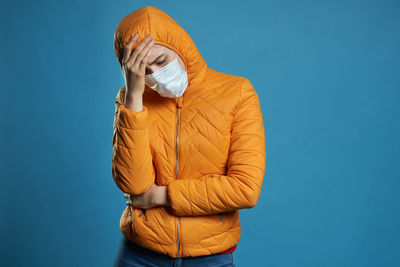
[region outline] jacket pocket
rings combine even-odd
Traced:
[[[133,232],[136,236],[138,234],[138,230],[141,231],[138,228],[138,224],[142,222],[139,222],[139,221],[144,219],[146,217],[142,215],[146,214],[144,209],[137,208],[133,208],[132,206],[133,213],[132,218],[132,226]]]
[[[155,244],[160,245],[170,245],[175,244],[175,237],[176,239],[175,231],[176,219],[170,215],[164,207],[156,207],[149,209],[142,209],[138,208],[134,210],[134,223],[133,227],[135,232],[135,235],[144,242],[148,241]]]

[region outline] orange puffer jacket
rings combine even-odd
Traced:
[[[209,68],[189,35],[170,17],[164,12],[156,7],[149,6],[137,10],[122,19],[117,26],[114,37],[114,46],[116,55],[121,65],[124,46],[137,31],[141,35],[133,47],[135,47],[150,33],[156,43],[172,49],[183,59],[188,75],[189,84],[184,94],[177,98],[162,97],[155,91],[146,86],[143,96],[143,110],[137,112],[124,106],[125,86],[120,89],[116,95],[113,139],[112,172],[113,179],[120,190],[129,194],[140,194],[146,192],[154,183],[167,187],[170,207],[160,206],[148,209],[126,207],[120,218],[120,229],[127,238],[145,248],[177,258],[181,257],[209,255],[225,251],[238,243],[241,232],[240,227],[239,210],[253,208],[259,199],[265,171],[266,153],[263,119],[258,95],[247,78],[222,73]]]

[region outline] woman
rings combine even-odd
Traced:
[[[114,262],[115,266],[233,266],[233,252],[240,238],[240,227],[239,210],[254,207],[258,201],[264,176],[266,155],[263,119],[258,96],[248,79],[219,72],[209,68],[189,35],[171,17],[156,7],[149,6],[137,10],[122,19],[117,26],[114,37],[115,52],[125,80],[125,86],[120,89],[116,95],[113,140],[112,173],[115,183],[129,201],[120,218],[122,237],[118,254]]]

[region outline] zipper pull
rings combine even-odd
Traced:
[[[183,104],[183,96],[181,96],[176,98],[175,97],[175,102],[178,108],[182,108]]]

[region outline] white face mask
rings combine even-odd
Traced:
[[[188,83],[188,79],[187,72],[183,70],[178,61],[176,57],[175,59],[163,67],[151,74],[145,76],[145,84],[155,91],[157,91],[161,96],[165,97],[174,98],[182,96],[187,87]]]

